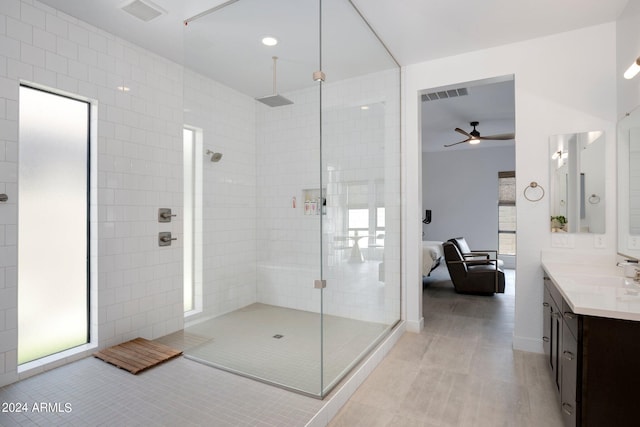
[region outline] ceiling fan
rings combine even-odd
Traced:
[[[467,132],[459,128],[455,128],[455,131],[464,135],[468,138],[464,140],[453,144],[444,145],[444,147],[449,147],[467,142],[471,144],[477,144],[483,140],[510,140],[516,138],[514,133],[505,134],[501,134],[486,136],[481,136],[479,132],[475,127],[479,125],[479,121],[473,121],[469,123],[473,128],[472,132]]]

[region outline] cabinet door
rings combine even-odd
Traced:
[[[543,337],[542,335],[544,353],[549,364],[552,365],[551,358],[551,296],[549,291],[545,285],[544,289],[543,304]]]
[[[567,324],[563,322],[562,348],[560,356],[561,370],[561,405],[563,421],[566,427],[576,427],[577,405],[576,397],[577,383],[578,349],[578,344],[576,339],[571,332]]]

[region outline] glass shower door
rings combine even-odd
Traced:
[[[320,180],[320,83],[313,80],[313,73],[319,69],[320,2],[316,0],[237,0],[188,22],[185,28],[185,126],[201,131],[202,193],[202,311],[188,316],[185,331],[196,345],[185,350],[186,357],[226,370],[317,397],[322,394],[321,289],[315,288],[315,281],[321,278],[321,242],[322,198]],[[277,39],[277,44],[268,46],[260,42],[267,36]],[[206,150],[223,154],[216,162]]]
[[[351,2],[342,0],[323,0],[321,16],[322,26],[322,65],[327,77],[322,87],[321,160],[323,203],[322,246],[322,273],[326,283],[322,298],[323,380],[324,395],[378,343],[384,338],[400,318],[400,68]]]

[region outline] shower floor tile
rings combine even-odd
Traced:
[[[361,321],[335,316],[325,315],[321,324],[321,314],[257,303],[228,314],[185,328],[185,335],[193,335],[209,341],[185,349],[185,357],[216,367],[312,395],[321,395],[321,388],[327,389],[352,367],[354,363],[384,336],[389,327],[383,324]],[[324,336],[321,348],[321,332]],[[321,385],[321,366],[323,370]]]

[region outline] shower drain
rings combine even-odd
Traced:
[[[273,336],[273,338],[278,339],[284,338],[283,337],[283,335],[279,334],[277,334]]]

